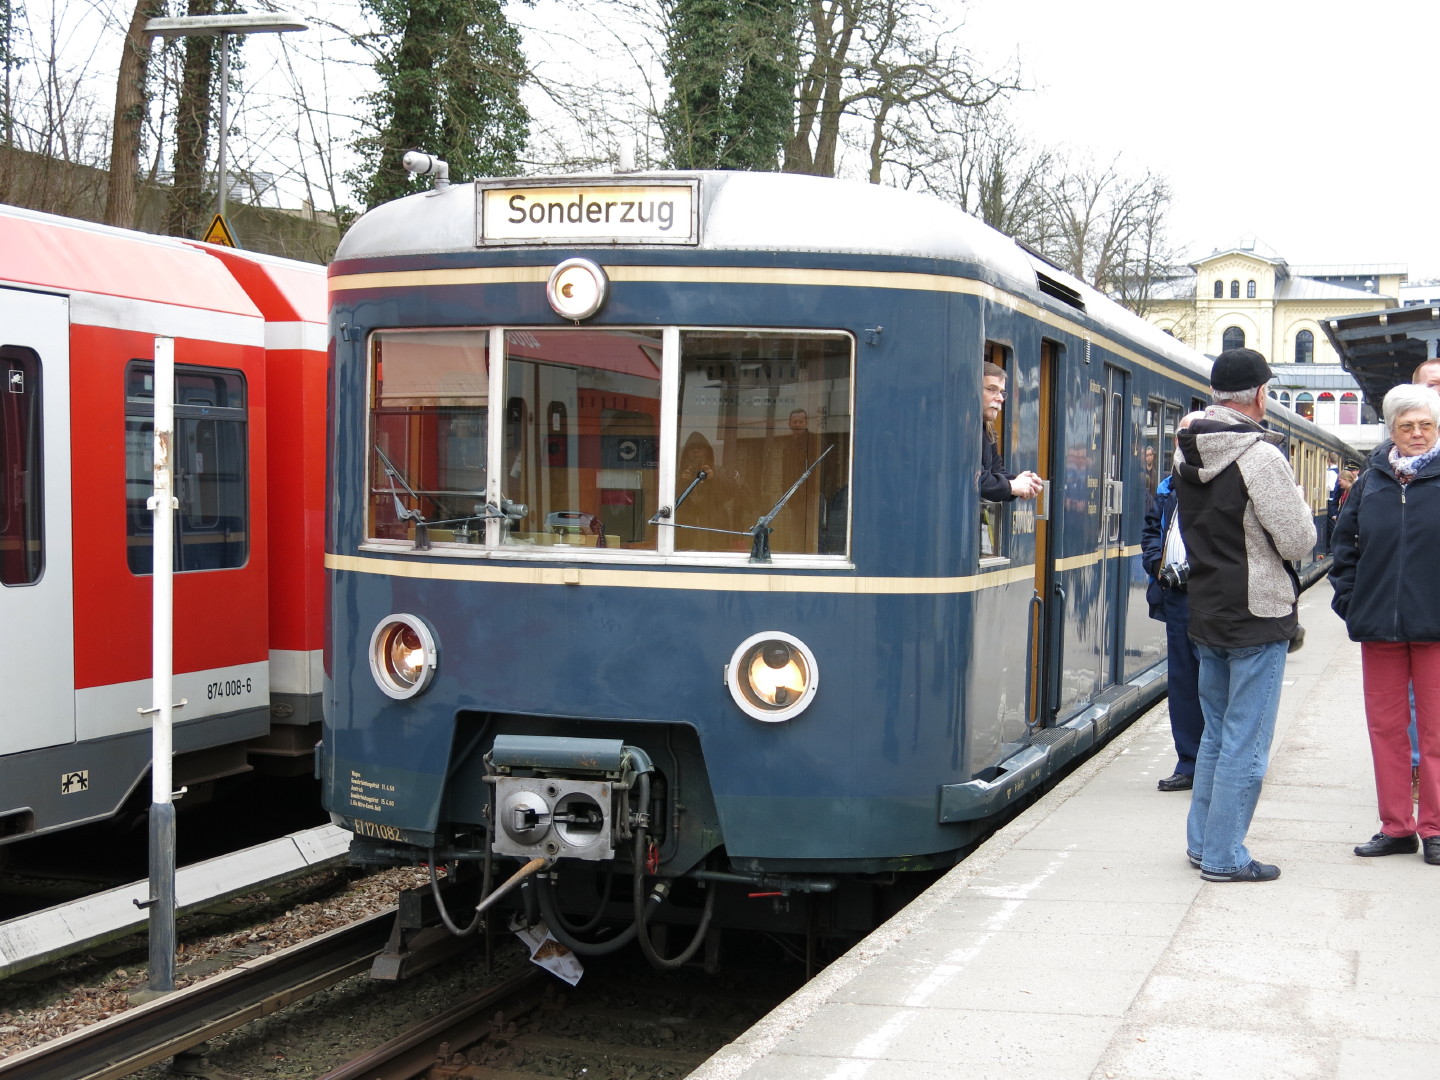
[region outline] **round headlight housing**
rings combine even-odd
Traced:
[[[369,658],[372,674],[379,688],[391,698],[407,699],[420,693],[428,686],[436,670],[438,655],[433,635],[425,623],[413,615],[398,613],[386,616],[376,627],[370,639]]]
[[[552,272],[547,283],[547,299],[555,312],[565,318],[578,321],[594,315],[604,303],[608,289],[608,281],[601,267],[589,259],[571,258],[559,263]]]
[[[785,721],[797,716],[808,707],[818,687],[818,666],[810,649],[795,636],[779,631],[766,631],[749,637],[737,647],[726,669],[726,683],[735,702],[747,715],[765,722]]]

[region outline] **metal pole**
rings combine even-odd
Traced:
[[[155,338],[153,495],[149,502],[153,515],[152,612],[152,799],[150,815],[149,989],[160,993],[175,990],[175,820],[172,800],[173,652],[173,524],[175,507],[172,451],[174,444],[174,339],[159,337]]]
[[[218,167],[218,213],[223,219],[226,209],[226,192],[228,185],[226,175],[226,141],[228,125],[228,45],[230,34],[221,32],[219,36],[220,40],[220,78],[221,84],[219,122]]]

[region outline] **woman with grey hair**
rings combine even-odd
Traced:
[[[1440,866],[1440,578],[1432,572],[1434,538],[1440,534],[1440,395],[1426,387],[1402,383],[1385,395],[1383,410],[1389,437],[1371,456],[1368,469],[1353,485],[1336,523],[1330,579],[1335,592],[1332,607],[1346,622],[1350,638],[1361,643],[1365,707],[1373,761],[1381,831],[1353,851],[1362,858],[1416,852],[1423,842],[1424,862]],[[1411,791],[1411,757],[1409,736],[1409,688],[1413,686],[1420,752],[1418,821]]]

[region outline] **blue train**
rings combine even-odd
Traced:
[[[520,863],[542,868],[535,903],[562,940],[584,951],[622,940],[576,925],[619,921],[656,962],[670,961],[637,926],[668,919],[695,928],[689,951],[715,921],[765,923],[783,910],[838,925],[865,907],[870,886],[953,864],[1003,813],[1154,701],[1165,689],[1164,626],[1147,618],[1139,550],[1143,514],[1181,415],[1207,401],[1208,361],[1013,241],[933,198],[869,185],[793,175],[703,172],[478,181],[438,187],[370,211],[348,232],[330,269],[332,367],[326,728],[321,763],[327,807],[365,859],[485,865],[487,883]],[[995,430],[1007,464],[1047,479],[1036,501],[981,503],[982,362],[1004,367],[1011,392]],[[1296,475],[1323,521],[1327,454],[1345,446],[1277,404],[1270,422],[1287,432]],[[1318,550],[1303,575],[1324,571]]]

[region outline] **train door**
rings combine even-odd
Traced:
[[[1039,398],[1038,463],[1045,484],[1036,511],[1034,596],[1032,603],[1029,722],[1032,727],[1050,725],[1057,715],[1063,662],[1065,596],[1055,573],[1051,539],[1064,533],[1060,516],[1063,508],[1064,440],[1055,434],[1063,431],[1063,416],[1058,409],[1055,390],[1059,364],[1060,345],[1042,340],[1039,373]]]
[[[71,545],[68,298],[0,287],[0,366],[7,380],[0,396],[0,589],[0,624],[26,647],[0,650],[0,754],[10,754],[75,740],[72,563]]]
[[[1100,688],[1123,680],[1127,575],[1127,560],[1123,558],[1124,463],[1127,459],[1126,430],[1128,373],[1116,367],[1106,364],[1104,404],[1102,408],[1100,510],[1100,605],[1101,623],[1099,664]]]

